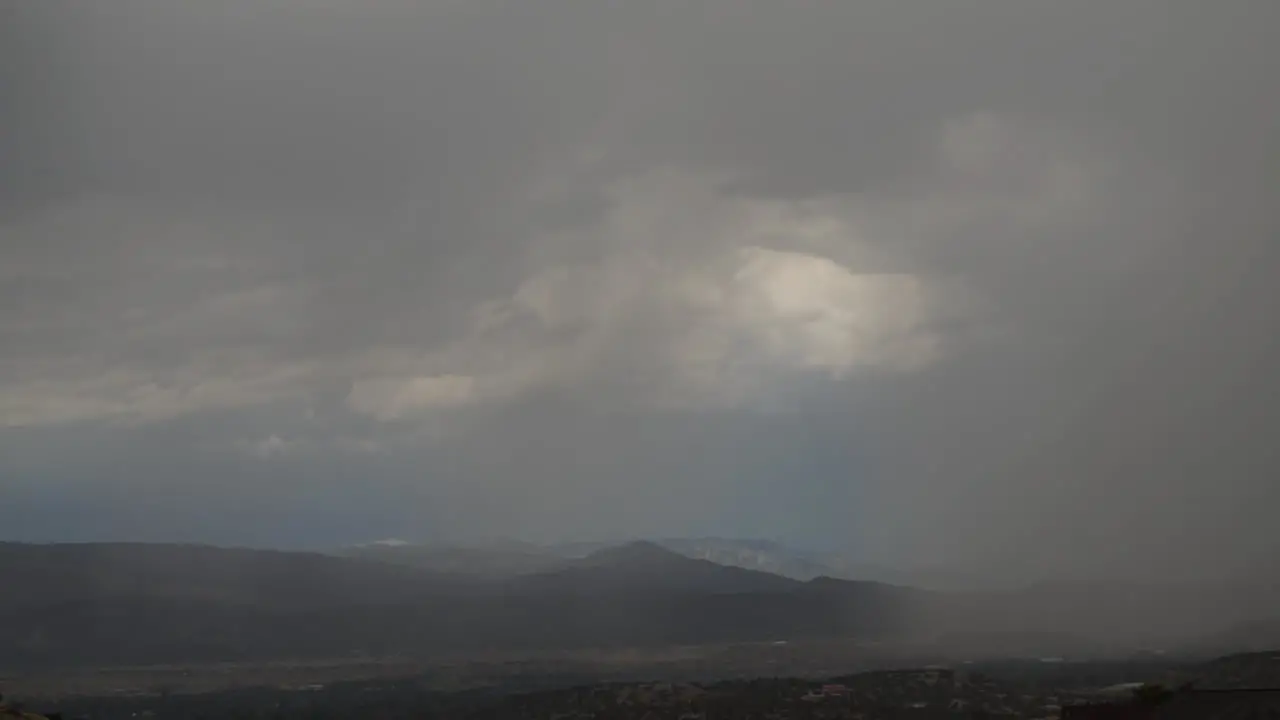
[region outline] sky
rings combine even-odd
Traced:
[[[1279,548],[1279,362],[1280,136],[1277,132],[1280,5],[1271,0],[1127,0],[1117,3],[706,0],[688,1],[226,0],[222,2],[6,0],[0,38],[0,539],[38,541],[113,539],[320,548],[390,537],[442,543],[514,538],[541,541],[708,535],[766,538],[901,566],[942,566],[993,577],[1201,575],[1267,568]]]

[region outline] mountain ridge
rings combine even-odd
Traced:
[[[766,641],[782,637],[893,636],[905,630],[906,614],[869,588],[852,582],[835,594],[778,576],[691,559],[652,545],[627,546],[550,571],[497,580],[438,573],[381,562],[317,554],[180,545],[7,545],[0,545],[0,577],[19,592],[0,593],[0,665],[141,664],[331,656],[536,651],[591,647],[630,647]]]
[[[922,569],[898,569],[874,564],[853,562],[837,553],[796,549],[776,541],[764,539],[737,539],[706,536],[690,538],[664,538],[618,542],[579,542],[543,545],[513,541],[461,545],[409,544],[392,547],[367,545],[339,550],[340,554],[414,565],[428,569],[473,573],[490,577],[534,573],[565,566],[599,551],[635,542],[646,542],[695,559],[707,560],[718,564],[765,572],[802,581],[824,576],[847,580],[867,580],[941,591],[983,589],[978,581],[960,573]]]
[[[760,571],[722,565],[706,560],[690,558],[650,541],[635,541],[595,551],[581,559],[570,561],[561,567],[521,577],[524,587],[551,585],[561,590],[570,586],[576,593],[651,593],[656,588],[662,591],[717,593],[774,592],[794,591],[801,585],[797,581]]]
[[[1280,590],[1266,585],[1243,594],[1239,585],[1136,590],[1129,586],[1051,586],[1011,592],[941,593],[872,581],[852,581],[821,576],[804,581],[687,557],[651,542],[625,545],[565,560],[543,571],[498,577],[439,572],[377,560],[313,553],[204,546],[123,543],[47,545],[0,544],[0,665],[135,664],[319,657],[561,651],[575,648],[642,647],[843,638],[864,641],[943,641],[938,647],[981,653],[1087,654],[1111,648],[1241,648],[1240,635],[1274,623]]]

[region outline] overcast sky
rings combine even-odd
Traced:
[[[878,561],[1023,577],[1048,574],[1217,573],[1258,566],[1280,550],[1280,351],[1280,247],[1277,1],[1123,0],[1118,2],[717,0],[679,1],[222,0],[218,2],[0,0],[0,540],[144,539],[314,548],[368,540],[587,539],[682,535],[762,536]]]

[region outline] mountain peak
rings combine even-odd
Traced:
[[[584,559],[586,564],[597,565],[646,565],[680,563],[690,562],[688,557],[650,541],[640,540],[599,550],[592,553]]]
[[[768,573],[721,565],[704,559],[691,558],[650,541],[637,541],[598,550],[560,570],[529,577],[529,582],[546,587],[573,588],[573,592],[619,593],[690,592],[730,593],[789,590],[799,585],[795,581]]]

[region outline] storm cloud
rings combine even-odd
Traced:
[[[1226,574],[1260,568],[1280,547],[1269,509],[1280,502],[1277,355],[1280,155],[1275,2],[941,3],[708,0],[701,2],[159,2],[54,2],[7,3],[0,125],[0,526],[11,539],[137,538],[315,547],[392,536],[427,540],[511,536],[540,540],[728,533],[823,546],[876,562],[949,566],[994,577]]]

